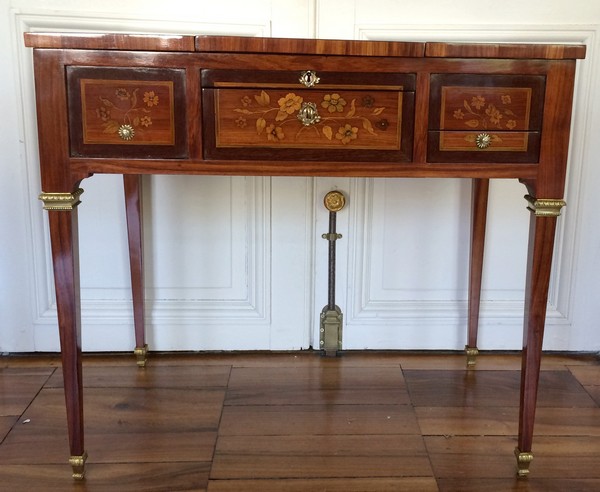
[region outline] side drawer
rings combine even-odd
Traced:
[[[313,74],[314,80],[320,79],[308,88],[300,81],[307,79],[307,74],[291,71],[248,71],[204,70],[202,76],[204,155],[206,159],[225,159],[365,161],[411,161],[412,155],[415,75],[411,74],[387,74],[328,72]]]
[[[183,158],[188,156],[187,145],[185,98],[185,71],[181,69],[138,69],[72,66],[67,68],[67,78],[69,98],[69,125],[72,156],[155,158]]]
[[[513,162],[538,163],[546,77],[523,75],[431,74],[428,150],[428,162]]]

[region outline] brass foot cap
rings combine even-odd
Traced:
[[[146,343],[143,347],[136,347],[134,350],[134,355],[136,356],[137,362],[138,367],[143,368],[145,367],[147,362],[148,346]]]
[[[518,476],[524,478],[529,475],[529,467],[533,458],[533,454],[530,452],[522,452],[516,447],[514,453],[517,459],[517,472]]]
[[[476,364],[476,357],[478,356],[479,352],[477,348],[478,347],[473,347],[465,346],[465,352],[467,356],[467,368],[473,368]]]
[[[69,459],[69,463],[71,466],[73,471],[72,476],[74,480],[83,480],[85,473],[85,463],[88,456],[86,450],[82,455],[78,456],[71,456]]]

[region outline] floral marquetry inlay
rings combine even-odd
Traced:
[[[440,150],[507,151],[522,151],[527,150],[529,135],[532,89],[528,87],[479,87],[447,86],[442,88],[441,98],[440,129],[445,131],[440,138]],[[481,142],[482,134],[487,138],[484,146]]]
[[[531,88],[471,87],[442,87],[442,100],[441,129],[452,130],[472,130],[521,131],[529,129],[529,119],[531,100]]]
[[[88,144],[109,144],[119,143],[153,145],[172,145],[174,141],[173,116],[173,82],[166,81],[105,80],[101,79],[80,79],[83,120],[83,143]]]
[[[267,147],[350,148],[396,149],[400,148],[400,140],[402,105],[402,91],[313,91],[221,89],[216,91],[217,147],[238,146]]]

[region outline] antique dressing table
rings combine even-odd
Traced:
[[[527,476],[532,458],[532,438],[555,227],[563,202],[576,59],[585,57],[585,45],[413,43],[158,35],[26,33],[25,44],[33,48],[42,189],[40,197],[48,211],[57,302],[73,478],[83,479],[85,461],[81,357],[77,219],[81,180],[99,172],[123,174],[125,190],[138,365],[145,365],[143,274],[140,180],[141,174],[258,175],[473,178],[471,254],[467,354],[471,365],[477,352],[477,329],[489,178],[518,178],[527,188],[526,202],[530,215],[517,459],[518,475]]]

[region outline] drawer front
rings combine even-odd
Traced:
[[[67,67],[67,77],[69,89],[69,120],[72,156],[158,158],[182,158],[187,156],[184,76],[184,69],[132,69],[88,67]]]
[[[298,74],[292,72],[232,73],[207,71],[203,73],[204,139],[205,157],[225,159],[263,159],[371,161],[397,160],[406,161],[411,160],[414,102],[414,77],[394,74],[389,75],[324,73],[319,75],[320,83],[308,89],[300,83]]]
[[[428,154],[428,162],[538,162],[545,81],[544,76],[517,76],[434,74],[431,78],[431,85]]]

